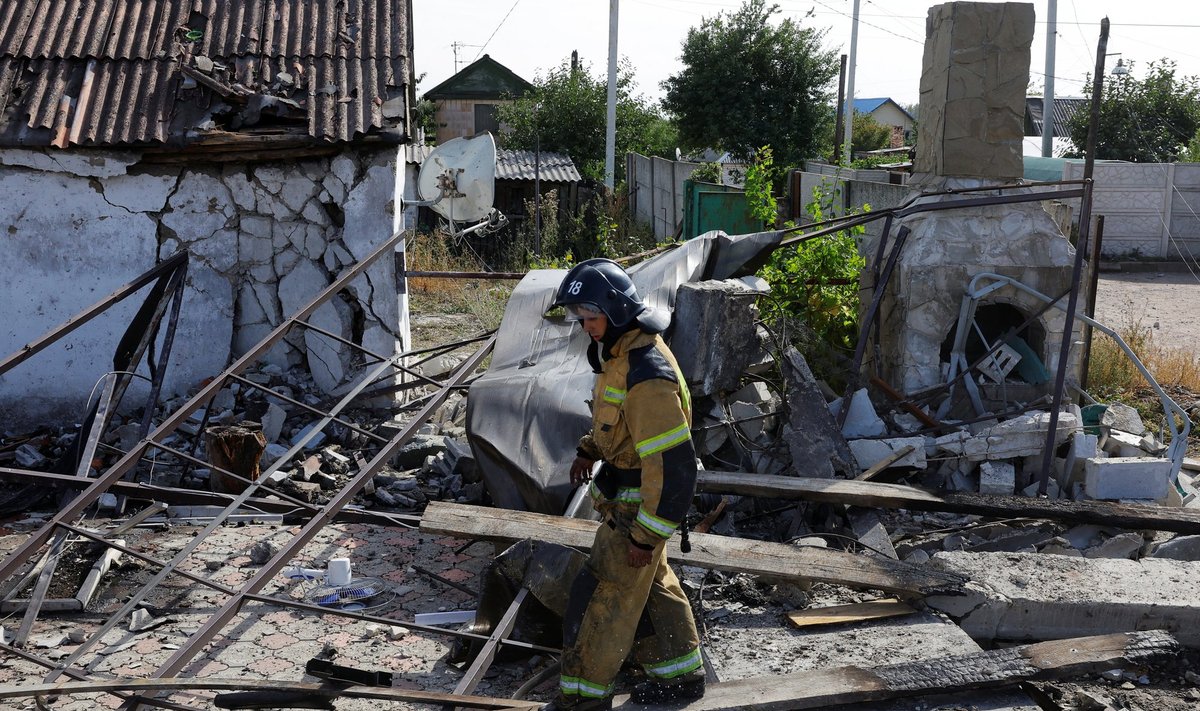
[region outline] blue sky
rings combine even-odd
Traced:
[[[610,2],[601,0],[413,0],[416,72],[426,74],[417,91],[428,90],[455,72],[454,43],[460,43],[457,67],[462,68],[483,52],[530,80],[568,58],[574,48],[596,73],[606,68]],[[1056,95],[1080,96],[1083,78],[1092,69],[1101,18],[1107,15],[1112,23],[1109,44],[1109,68],[1119,59],[1134,63],[1136,76],[1148,62],[1165,56],[1175,60],[1182,74],[1200,75],[1200,1],[1187,0],[1057,0]],[[926,12],[933,3],[922,0],[861,0],[855,94],[859,98],[889,96],[904,105],[917,102]],[[654,100],[662,96],[658,83],[681,68],[677,57],[688,29],[699,24],[702,18],[741,6],[737,0],[620,0],[619,52],[633,62],[640,92]],[[825,46],[849,53],[852,0],[777,0],[785,15],[805,25],[826,30]],[[1034,0],[1037,23],[1031,55],[1031,80],[1040,86],[1045,72],[1046,0]]]

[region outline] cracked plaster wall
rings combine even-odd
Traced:
[[[140,168],[136,153],[62,152],[0,150],[0,232],[5,239],[0,281],[4,286],[0,357],[10,354],[153,266],[155,259],[186,248],[191,255],[179,327],[168,370],[167,394],[187,392],[205,378],[217,374],[325,288],[344,268],[355,263],[402,226],[392,207],[405,186],[396,151],[346,151],[332,158],[289,162]],[[46,421],[78,418],[96,381],[110,368],[113,350],[143,296],[139,293],[0,378],[0,429],[12,430]],[[310,317],[310,322],[387,357],[395,354],[408,342],[407,303],[396,293],[394,261],[386,255],[352,283],[345,294],[326,303]],[[353,375],[357,362],[345,346],[318,334],[294,330],[266,359],[285,367],[307,364],[318,387],[331,392]],[[135,386],[126,402],[140,403],[146,388]]]

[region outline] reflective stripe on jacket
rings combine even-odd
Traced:
[[[638,543],[651,544],[668,539],[686,515],[694,493],[696,474],[695,454],[690,435],[691,411],[690,395],[675,358],[659,335],[635,330],[622,336],[611,349],[612,357],[605,361],[593,390],[593,430],[580,441],[580,448],[592,458],[601,459],[620,469],[641,469],[640,502],[631,535]],[[631,491],[623,491],[618,501],[629,504],[637,502]]]

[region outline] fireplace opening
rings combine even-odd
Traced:
[[[980,371],[992,381],[1018,381],[1036,385],[1047,382],[1050,376],[1044,362],[1045,331],[1036,321],[1020,329],[1028,316],[1014,306],[1002,303],[982,304],[977,307],[974,321],[978,329],[972,327],[966,339],[965,352],[967,364],[975,364],[987,351],[983,341],[994,347],[1000,339],[1005,339],[1001,350],[979,366]],[[951,328],[941,346],[940,361],[948,365],[957,334],[957,322]]]

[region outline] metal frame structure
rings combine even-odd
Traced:
[[[48,544],[52,552],[68,536],[96,542],[160,569],[67,658],[55,664],[3,643],[0,649],[47,667],[46,684],[65,676],[85,680],[89,678],[77,666],[103,636],[124,620],[160,583],[173,574],[228,596],[224,604],[177,650],[151,674],[151,679],[169,680],[195,658],[211,640],[220,634],[247,601],[404,627],[429,633],[478,639],[493,646],[502,644],[545,652],[556,650],[506,639],[504,634],[482,635],[427,626],[386,617],[322,607],[259,593],[324,526],[349,514],[357,519],[413,528],[417,518],[351,508],[353,498],[437,410],[454,390],[464,387],[496,342],[494,333],[444,381],[427,378],[405,365],[405,360],[427,352],[444,352],[481,339],[386,357],[307,324],[306,319],[323,304],[333,298],[377,260],[400,245],[404,235],[398,232],[346,272],[179,408],[97,478],[87,479],[7,468],[0,470],[4,478],[61,483],[83,490],[64,504],[57,514],[0,562],[0,581],[9,579]],[[354,384],[327,412],[290,398],[294,405],[322,418],[253,481],[215,467],[189,452],[164,441],[228,384],[267,389],[240,374],[295,328],[306,328],[360,352],[373,362],[365,366]],[[123,481],[136,471],[139,462],[155,453],[168,453],[184,461],[218,470],[247,484],[246,490],[235,496],[185,491],[185,498],[217,503],[225,507],[168,562],[129,549],[75,522],[107,491],[156,500],[159,494],[180,495],[182,491]],[[305,521],[300,531],[240,587],[227,586],[187,572],[180,567],[199,546],[201,541],[246,505],[283,510]],[[380,444],[380,448],[324,506],[317,507],[273,490],[272,494],[285,501],[269,503],[254,496],[274,474],[327,426],[335,422]],[[368,387],[395,380],[402,373],[414,379],[407,387],[436,386],[436,392],[412,401],[406,408],[419,407],[406,427],[388,440],[339,416],[349,404],[368,393]],[[3,362],[6,367],[17,364],[104,309],[95,307]],[[148,705],[183,709],[189,707],[143,693],[125,698],[124,708]],[[100,303],[105,307],[162,274],[158,270],[151,276],[144,275]],[[26,617],[30,628],[37,615],[32,604]],[[388,384],[384,391],[399,390]]]

